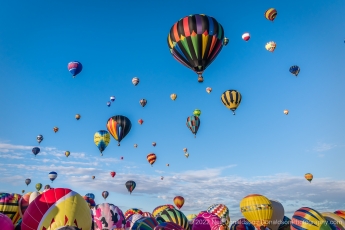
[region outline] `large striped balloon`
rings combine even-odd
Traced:
[[[222,44],[224,36],[224,30],[222,26],[215,18],[202,14],[193,14],[185,17],[181,19],[172,26],[168,35],[167,41],[169,49],[172,55],[178,62],[191,69],[198,74],[200,78],[205,69],[213,62],[222,49],[223,45]]]
[[[92,221],[89,207],[81,195],[67,188],[53,188],[55,189],[50,189],[44,193],[40,194],[29,206],[25,212],[22,219],[21,230],[49,230],[58,229],[65,226],[70,226],[77,227],[80,229],[90,229],[91,227]]]
[[[321,213],[325,220],[330,224],[334,224],[336,226],[337,230],[344,230],[345,228],[345,220],[337,215],[333,213],[329,212],[324,212],[322,213]]]
[[[131,229],[134,230],[153,230],[158,224],[158,223],[155,218],[149,217],[143,217],[141,218],[135,222]]]
[[[137,214],[132,214],[127,217],[129,218],[126,218],[126,228],[127,230],[132,229],[132,227],[136,221],[143,217],[141,214],[139,214],[135,213]]]
[[[21,195],[19,194],[11,193],[0,193],[0,213],[2,213],[6,215],[11,219],[13,224],[15,224],[19,221],[20,217],[20,215],[19,200],[21,199]]]
[[[311,208],[307,207],[303,207],[295,211],[291,220],[291,230],[306,230],[304,229],[311,230],[332,230],[332,229],[323,217],[319,212]]]
[[[130,208],[132,209],[128,209],[125,213],[124,215],[126,219],[131,215],[136,214],[144,215],[143,214],[142,210],[135,208]]]
[[[154,228],[154,230],[185,230],[182,227],[174,223],[170,222],[165,222],[161,223]]]
[[[336,214],[340,217],[344,219],[345,219],[345,211],[343,210],[338,210],[334,212]]]
[[[176,209],[172,209],[168,208],[164,210],[156,217],[156,219],[159,223],[168,222],[172,222],[180,226],[186,230],[190,230],[190,226],[188,220],[184,214],[180,211]]]
[[[152,211],[152,215],[155,217],[158,215],[163,211],[168,208],[172,209],[176,208],[174,206],[170,204],[165,204],[167,205],[162,205],[157,207]]]
[[[109,132],[113,137],[114,139],[118,141],[118,146],[120,146],[120,143],[123,138],[130,132],[131,128],[131,121],[126,117],[121,115],[117,115],[108,119],[106,126]]]

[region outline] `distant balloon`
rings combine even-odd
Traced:
[[[150,153],[147,155],[147,159],[148,161],[151,165],[152,167],[155,162],[156,160],[157,159],[156,154],[152,153]]]
[[[165,179],[163,178],[165,177],[161,176],[161,180]]]
[[[200,125],[200,118],[196,116],[189,116],[187,119],[186,124],[187,126],[191,131],[194,135],[196,138],[196,135],[199,129]]]
[[[291,74],[295,75],[297,77],[300,71],[300,68],[298,66],[294,65],[295,66],[291,66],[289,70]]]
[[[207,87],[206,90],[207,93],[211,93],[212,92],[212,88],[211,87]]]
[[[241,102],[242,98],[241,93],[235,90],[226,90],[221,96],[221,100],[224,105],[225,106],[229,109],[232,110],[233,114],[234,116],[235,114],[235,110],[237,109]]]
[[[189,157],[189,153],[186,153],[184,154],[187,159]]]
[[[82,117],[81,116],[80,114],[76,114],[75,116],[76,120],[78,120]]]
[[[268,42],[265,46],[266,49],[271,52],[275,52],[274,51],[276,48],[276,43],[273,41],[269,41],[271,42]]]
[[[267,10],[264,14],[265,18],[273,22],[275,19],[277,15],[277,10],[273,8],[271,8]]]
[[[147,103],[147,100],[145,99],[141,99],[139,102],[142,107],[145,107]]]
[[[187,151],[187,148],[183,148],[183,150],[186,154]]]
[[[196,108],[193,112],[193,115],[197,117],[199,117],[201,114],[201,110],[197,109]]]
[[[49,185],[45,185],[44,189],[47,190],[47,189],[51,189],[51,186]]]
[[[104,191],[102,192],[102,196],[106,201],[106,199],[109,195],[109,192],[108,191]]]
[[[170,97],[173,101],[176,100],[177,96],[176,94],[171,94]]]
[[[125,157],[120,157],[121,160],[125,159],[123,158]]]
[[[31,179],[27,179],[26,178],[25,183],[27,186],[31,183]]]
[[[114,102],[115,100],[115,96],[111,96],[110,98],[111,102]]]
[[[41,183],[37,183],[35,186],[36,190],[39,191],[40,191],[41,187],[42,189],[42,184]]]
[[[26,192],[24,191],[26,190],[22,190],[22,193]]]
[[[92,179],[95,179],[95,176],[92,176]]]
[[[53,130],[55,133],[58,132],[59,128],[58,127],[54,127]]]
[[[68,71],[72,74],[73,78],[75,78],[77,74],[78,75],[82,70],[82,68],[83,68],[81,63],[77,61],[71,61],[73,62],[69,62],[68,65]]]
[[[171,165],[167,164],[165,165],[168,167]]]
[[[139,146],[136,144],[134,144],[134,147],[137,148]]]
[[[184,198],[181,196],[177,196],[173,199],[174,203],[178,209],[181,209],[184,203]]]
[[[136,183],[133,181],[127,181],[125,185],[128,190],[130,193],[131,194],[135,188],[136,187]]]
[[[284,114],[287,115],[288,115],[289,111],[290,110],[284,110]]]
[[[244,41],[248,41],[250,38],[250,34],[248,33],[244,33],[242,36],[242,38]]]
[[[111,106],[111,102],[109,100],[107,103],[108,108],[109,107]]]
[[[55,172],[53,171],[49,173],[48,175],[49,179],[53,182],[57,177],[59,175]]]
[[[156,147],[154,146],[156,146],[156,142],[152,142],[152,146]]]
[[[98,148],[101,154],[106,148],[109,145],[110,141],[110,135],[108,131],[104,130],[98,130],[94,135],[94,142],[95,144]]]
[[[225,46],[229,43],[229,39],[225,37],[224,38],[222,43],[224,47]]]
[[[114,178],[116,174],[117,173],[113,171],[109,173],[111,174],[110,175]]]
[[[135,77],[132,79],[133,86],[134,85],[135,86],[139,84],[139,78]]]
[[[37,138],[36,138],[38,143],[40,144],[43,140],[44,139],[42,135],[38,135]]]
[[[309,181],[310,183],[313,179],[313,175],[310,173],[306,173],[305,175],[305,179]]]
[[[108,120],[106,125],[109,132],[113,137],[117,142],[118,140],[118,146],[120,146],[120,143],[123,138],[130,132],[131,128],[131,121],[126,117],[121,115],[117,115],[108,119]]]
[[[145,120],[139,119],[138,122],[141,126],[142,125],[144,121]]]
[[[85,196],[89,197],[94,200],[95,200],[95,195],[92,193],[87,193]]]
[[[40,148],[36,147],[35,146],[32,150],[32,152],[35,156],[40,152]]]

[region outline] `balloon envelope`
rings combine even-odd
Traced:
[[[6,215],[11,219],[13,224],[15,224],[19,221],[20,217],[20,214],[19,201],[21,197],[21,195],[13,193],[0,193],[0,213],[2,213]]]
[[[284,208],[282,204],[278,201],[274,200],[270,200],[272,205],[273,211],[273,212],[270,223],[270,224],[266,226],[268,227],[272,230],[278,230],[278,229],[280,225],[283,220],[284,216]]]
[[[216,215],[212,213],[205,212],[201,212],[194,220],[193,225],[193,230],[218,230],[222,224],[221,223],[221,219]]]
[[[14,230],[14,226],[11,220],[7,215],[0,213],[0,222],[1,230]]]
[[[108,227],[106,229],[124,229],[126,225],[125,217],[124,216],[122,210],[113,204],[107,203],[101,203],[103,204],[99,204],[91,211],[93,211],[94,221],[94,229],[105,229],[104,227]]]
[[[174,208],[175,209],[166,208],[168,209],[163,210],[156,218],[156,219],[159,223],[168,222],[172,222],[178,225],[186,230],[190,230],[190,226],[189,225],[188,220],[184,214],[180,211]]]

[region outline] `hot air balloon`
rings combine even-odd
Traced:
[[[95,176],[92,176],[92,179],[95,179]]]
[[[189,116],[187,119],[186,124],[187,126],[195,136],[196,138],[196,135],[199,129],[200,123],[200,118],[196,116]]]
[[[231,225],[230,230],[256,230],[256,229],[247,219],[243,218],[241,219],[240,219]]]
[[[109,107],[111,106],[111,102],[109,100],[107,103],[108,108]]]
[[[268,42],[265,46],[266,50],[271,51],[269,52],[274,52],[274,51],[276,48],[276,43],[273,41]]]
[[[264,14],[265,18],[273,22],[275,19],[277,15],[277,13],[276,9],[272,8],[268,9]]]
[[[106,201],[106,199],[109,195],[109,192],[108,191],[104,191],[102,192],[102,196]]]
[[[123,158],[125,157],[120,157],[121,160],[125,159]]]
[[[153,217],[153,215],[149,212],[143,212],[142,215],[144,217]]]
[[[224,223],[228,226],[230,222],[229,211],[228,207],[226,205],[222,204],[213,204],[206,210],[209,214],[210,213],[217,215],[220,219],[224,218],[226,219],[226,223]]]
[[[22,230],[43,229],[60,229],[65,226],[76,227],[79,229],[91,229],[92,221],[90,213],[90,208],[81,195],[67,188],[55,188],[47,191],[43,194],[38,196],[27,209],[23,217]]]
[[[35,186],[36,190],[39,191],[40,191],[41,187],[42,189],[42,184],[41,183],[37,183]]]
[[[187,151],[187,148],[183,148],[183,150],[186,154]]]
[[[165,177],[161,176],[161,180],[165,179],[163,178]]]
[[[114,102],[115,100],[115,96],[111,96],[110,98],[111,102]]]
[[[82,70],[82,68],[83,68],[81,63],[77,61],[71,61],[73,62],[69,62],[68,65],[68,71],[72,74],[73,78],[75,78],[77,74],[78,75]]]
[[[160,216],[156,216],[156,220],[159,222],[157,223],[170,222],[174,223],[186,230],[190,230],[190,226],[189,225],[188,220],[184,214],[180,211],[174,208],[173,209],[169,208],[165,208],[159,215]]]
[[[158,223],[155,218],[151,217],[142,217],[133,224],[132,229],[142,229],[153,230],[158,224]]]
[[[98,148],[102,156],[102,153],[106,148],[110,142],[110,134],[105,130],[98,130],[94,135],[94,142],[95,144]]]
[[[197,216],[196,214],[190,214],[186,216],[188,220],[190,225],[192,225],[194,220]]]
[[[186,153],[184,154],[187,159],[189,157],[189,153]]]
[[[334,212],[335,214],[344,219],[345,219],[345,211],[343,210],[338,210]]]
[[[135,188],[136,187],[136,183],[135,182],[130,180],[131,181],[127,181],[125,185],[126,187],[130,193],[131,194]]]
[[[201,110],[197,109],[196,108],[193,112],[193,115],[197,117],[199,117],[201,114]]]
[[[32,193],[33,192],[29,192],[25,194],[20,198],[20,199],[18,203],[19,207],[19,213],[21,217],[23,216],[25,212],[29,205],[30,197],[30,196]]]
[[[290,230],[290,225],[291,219],[285,216],[284,216],[283,220],[278,229],[279,230]]]
[[[155,162],[156,160],[156,155],[154,153],[150,153],[147,155],[147,159],[148,161],[151,165],[152,167]]]
[[[0,213],[0,225],[2,230],[14,230],[14,226],[11,219],[6,215],[2,213]]]
[[[165,165],[168,167],[171,165],[167,164]]]
[[[45,185],[44,189],[47,190],[47,189],[51,189],[51,186],[49,185]]]
[[[80,114],[76,114],[75,116],[76,120],[78,120],[82,117],[81,116]]]
[[[141,126],[142,125],[144,121],[145,120],[139,119],[138,122]]]
[[[288,115],[289,111],[290,110],[284,110],[284,114],[287,115]]]
[[[15,224],[19,221],[20,217],[20,213],[19,200],[21,199],[21,195],[14,193],[0,193],[0,213],[4,214],[5,215],[11,220],[13,224]],[[0,227],[2,227],[1,224]]]
[[[142,107],[145,107],[147,103],[147,100],[145,99],[141,99],[139,102]]]
[[[152,142],[152,146],[155,147],[156,146],[156,142]]]
[[[212,213],[204,212],[202,212],[198,214],[198,216],[194,219],[193,224],[193,229],[196,230],[204,230],[208,229],[213,230],[222,230],[229,229],[226,227],[225,229],[220,218],[216,215]]]
[[[59,175],[55,172],[53,171],[49,173],[48,175],[49,179],[53,182],[57,177]]]
[[[303,229],[314,230],[331,230],[330,224],[329,226],[326,221],[319,212],[311,208],[307,207],[303,207],[294,212],[294,213],[291,220],[291,230],[299,230]]]
[[[65,151],[65,156],[68,157],[69,157],[70,153],[70,151]]]
[[[116,174],[117,173],[113,171],[109,173],[111,174],[110,175],[114,178]]]
[[[32,152],[35,156],[40,152],[40,148],[36,147],[35,146],[32,150]]]
[[[26,190],[22,190],[22,193],[26,192],[24,191]]]
[[[202,74],[206,69],[216,58],[222,49],[222,47],[228,43],[228,39],[224,39],[224,31],[221,25],[215,18],[202,14],[193,14],[185,17],[181,19],[172,26],[168,35],[168,46],[172,55],[178,62],[191,69],[198,74],[198,82],[203,82]]]
[[[134,147],[137,148],[139,146],[136,144],[134,144]]]
[[[136,221],[143,217],[141,214],[136,213],[134,214],[130,214],[126,219],[126,215],[125,217],[126,221],[126,229],[130,230],[130,228],[131,230]]]
[[[334,213],[328,212],[325,212],[321,213],[321,214],[327,222],[328,224],[332,223],[336,225],[337,230],[339,229],[340,230],[344,230],[345,228],[345,220]]]
[[[128,134],[131,128],[131,121],[126,117],[121,115],[117,115],[108,119],[107,123],[106,125],[109,132],[113,137],[117,142],[118,140],[118,146],[120,146],[120,143],[123,138]]]
[[[31,178],[30,180],[29,178],[25,180],[25,184],[28,186],[31,182]]]
[[[181,209],[184,203],[184,198],[181,196],[177,196],[173,199],[175,206],[179,209]]]
[[[264,196],[257,194],[252,194],[243,198],[240,203],[240,209],[243,216],[254,225],[257,229],[261,229],[266,227],[272,217],[273,213],[272,205],[270,200]],[[255,207],[260,207],[260,209],[259,209]]]
[[[223,42],[223,46],[225,46],[229,43],[229,39],[225,37],[224,36]]]
[[[300,68],[298,66],[294,65],[295,66],[291,66],[289,70],[290,72],[291,73],[297,77],[300,71]]]
[[[173,94],[170,95],[170,97],[173,101],[176,100],[177,96],[177,95],[173,93]]]
[[[248,33],[244,33],[242,36],[242,38],[244,41],[248,41],[250,38],[250,34]]]
[[[182,227],[172,222],[164,222],[159,224],[152,230],[185,230]]]
[[[43,140],[43,138],[44,140],[43,135],[38,135],[37,138],[36,138],[38,143],[40,144]]]
[[[232,110],[233,114],[234,115],[235,115],[235,111],[240,104],[241,102],[242,97],[240,93],[238,91],[234,90],[226,90],[221,96],[221,100],[224,105],[229,109]]]
[[[278,229],[280,225],[283,220],[284,216],[284,209],[283,205],[279,202],[275,200],[270,200],[272,206],[273,212],[271,219],[268,225],[266,226],[272,230],[278,230]]]
[[[92,198],[85,196],[83,196],[83,198],[87,203],[90,209],[94,208],[96,206],[95,202]]]
[[[123,213],[121,209],[113,204],[107,203],[101,203],[103,204],[99,204],[92,210],[94,218],[94,229],[125,229],[126,223],[126,221]]]
[[[134,85],[135,86],[139,84],[139,78],[135,77],[132,79],[133,86]]]
[[[94,200],[95,200],[95,195],[92,193],[87,193],[85,196],[89,197]]]
[[[54,127],[53,130],[55,133],[58,132],[59,128],[58,127]]]
[[[142,215],[143,213],[143,211],[139,209],[135,208],[130,208],[132,209],[128,209],[124,214],[124,215],[126,219],[130,217],[130,216],[134,214],[138,214]]]
[[[29,199],[29,204],[33,202],[41,193],[42,192],[35,191],[31,193]]]
[[[157,217],[160,213],[166,209],[171,208],[169,209],[173,209],[175,208],[174,206],[170,204],[165,204],[167,205],[162,205],[157,207],[152,211],[152,215],[155,217]]]
[[[311,182],[313,179],[313,175],[310,173],[306,173],[305,175],[305,179],[309,181],[311,184]]]
[[[206,90],[207,93],[211,93],[212,92],[212,88],[211,87],[207,87]]]

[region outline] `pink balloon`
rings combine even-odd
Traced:
[[[1,213],[0,214],[0,222],[1,230],[14,230],[14,225],[12,224],[12,220],[8,217],[5,215]]]
[[[221,219],[216,215],[212,213],[202,212],[194,219],[193,224],[192,230],[211,230],[220,229],[218,228],[222,225],[221,223]]]

